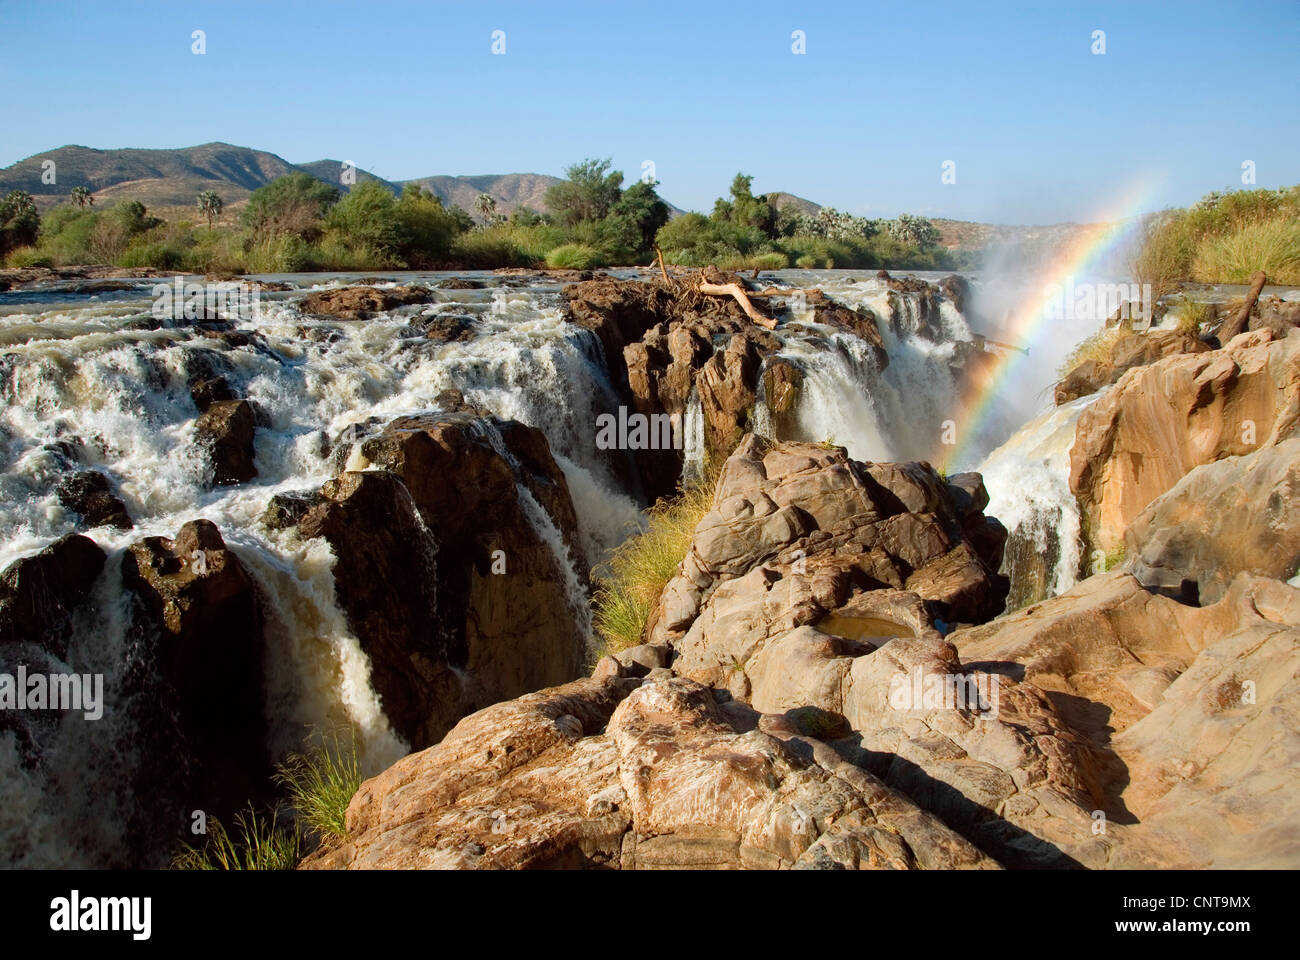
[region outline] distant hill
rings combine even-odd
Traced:
[[[415,183],[425,187],[443,200],[444,204],[458,206],[469,212],[474,211],[474,201],[483,192],[496,198],[498,214],[508,215],[519,207],[527,207],[539,212],[547,212],[543,196],[550,186],[562,182],[561,178],[542,174],[517,173],[501,175],[456,176],[438,175],[402,181],[400,185]]]
[[[40,153],[0,170],[0,195],[19,188],[32,194],[42,212],[66,200],[73,187],[88,187],[99,205],[109,205],[123,199],[135,199],[159,214],[177,207],[192,211],[197,192],[214,190],[223,200],[227,216],[233,216],[253,190],[291,172],[305,172],[345,191],[349,186],[339,183],[342,162],[328,158],[295,165],[270,152],[218,142],[174,149],[100,149],[71,145]],[[507,215],[522,206],[546,213],[545,192],[562,179],[545,174],[525,173],[460,176],[438,175],[391,182],[358,168],[355,182],[378,181],[397,194],[407,182],[421,184],[446,202],[472,213],[477,195],[487,193],[496,199],[498,212]],[[1044,226],[1010,226],[931,218],[941,232],[941,245],[956,251],[1002,247],[1033,254],[1058,248],[1085,227],[1073,223]],[[779,208],[794,207],[802,214],[815,215],[822,205],[793,194],[779,191],[766,194]],[[42,183],[43,162],[54,161],[56,184]],[[683,211],[669,203],[674,217]]]
[[[790,193],[780,192],[770,192],[766,194],[769,202],[779,209],[792,208],[800,215],[809,216],[815,215],[822,209],[821,205]]]
[[[350,187],[340,183],[341,162],[330,158],[295,164],[269,152],[223,143],[212,143],[193,147],[170,149],[99,149],[69,145],[41,153],[0,170],[0,194],[19,188],[32,194],[42,212],[65,200],[73,187],[86,186],[101,205],[125,199],[139,200],[151,209],[192,207],[196,193],[211,189],[221,197],[227,209],[236,208],[253,190],[291,172],[305,172],[345,191]],[[438,175],[391,182],[358,167],[355,182],[378,181],[397,194],[407,182],[425,186],[447,203],[472,212],[475,199],[483,192],[496,198],[498,212],[507,215],[522,206],[546,213],[545,192],[562,178],[543,174],[525,173],[461,176]],[[54,161],[56,184],[42,183],[43,162]],[[669,203],[674,216],[682,211]]]

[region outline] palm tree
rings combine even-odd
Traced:
[[[496,199],[489,194],[485,193],[480,193],[474,202],[474,206],[481,218],[484,226],[487,226],[493,221],[496,208]]]
[[[214,225],[215,219],[219,216],[223,208],[223,201],[214,191],[203,191],[196,195],[196,203],[200,213],[206,216],[210,230]]]
[[[92,206],[94,202],[93,196],[89,190],[83,186],[78,186],[71,189],[70,198],[73,204],[81,208]]]

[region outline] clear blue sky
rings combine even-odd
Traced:
[[[739,169],[755,176],[755,190],[785,190],[857,213],[888,217],[904,211],[998,222],[1044,223],[1091,218],[1136,177],[1147,176],[1160,186],[1146,206],[1185,205],[1211,189],[1240,185],[1242,160],[1255,160],[1259,187],[1300,183],[1300,2],[1019,4],[603,2],[211,2],[19,3],[0,0],[0,83],[6,110],[0,129],[0,166],[69,142],[96,147],[178,147],[218,140],[269,150],[297,163],[326,157],[351,161],[392,180],[435,174],[560,172],[584,156],[609,156],[633,181],[645,159],[654,160],[663,195],[682,207],[707,210]],[[194,29],[206,30],[206,55],[190,53]],[[491,54],[491,33],[506,33],[506,55]],[[806,32],[806,55],[790,52],[795,29]],[[957,183],[941,184],[941,164],[955,161]],[[1106,31],[1106,55],[1090,52],[1097,29]]]

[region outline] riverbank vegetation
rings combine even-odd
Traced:
[[[580,269],[652,263],[657,245],[668,262],[688,267],[712,263],[728,269],[855,268],[950,269],[974,265],[972,254],[959,255],[938,246],[939,232],[927,219],[905,215],[893,221],[870,220],[825,208],[810,217],[751,193],[751,178],[738,173],[727,197],[717,200],[711,214],[688,213],[673,219],[653,180],[640,180],[627,187],[609,160],[585,160],[566,169],[566,179],[546,191],[546,214],[522,207],[504,217],[489,194],[480,195],[472,215],[413,183],[396,195],[379,181],[363,182],[346,193],[304,172],[288,174],[254,191],[238,215],[221,222],[222,200],[209,190],[197,195],[192,217],[156,217],[137,200],[123,200],[108,208],[96,208],[90,192],[81,189],[41,218],[30,196],[18,190],[0,200],[0,256],[7,267],[103,265],[210,273],[271,273],[334,270],[426,269],[490,269],[501,267]]]
[[[1191,208],[1166,211],[1152,218],[1134,266],[1139,282],[1150,283],[1156,298],[1176,287],[1181,282],[1248,284],[1256,271],[1263,270],[1271,283],[1288,284],[1300,283],[1300,185],[1276,190],[1262,189],[1210,193]]]

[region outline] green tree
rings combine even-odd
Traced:
[[[599,246],[608,253],[612,262],[624,262],[642,257],[652,249],[656,233],[669,221],[669,208],[656,192],[657,181],[638,181],[624,192],[598,226],[596,236]]]
[[[40,218],[34,201],[30,194],[21,190],[13,190],[0,201],[0,256],[17,247],[35,245],[40,230]]]
[[[94,198],[89,189],[83,186],[77,186],[72,189],[70,193],[70,201],[77,207],[82,208],[92,206],[94,202]]]
[[[398,240],[403,259],[411,266],[417,268],[429,268],[448,257],[454,239],[463,229],[453,212],[445,208],[440,198],[417,184],[407,183],[396,207],[398,227]]]
[[[196,204],[200,213],[206,217],[210,229],[213,227],[223,208],[223,200],[214,192],[209,190],[198,193],[196,197]]]
[[[496,221],[496,210],[497,202],[495,198],[487,193],[479,193],[474,202],[474,207],[484,228],[493,225]]]
[[[770,239],[778,235],[777,227],[779,214],[777,208],[770,203],[766,195],[755,196],[752,192],[752,177],[738,172],[733,180],[730,190],[731,200],[719,199],[715,204],[712,219],[735,226],[754,228]]]
[[[378,181],[368,181],[355,187],[328,211],[325,221],[326,228],[353,249],[366,248],[385,254],[396,255],[403,242],[401,219],[398,208],[398,202],[390,190]]]
[[[560,224],[571,227],[584,222],[601,220],[607,215],[620,198],[623,173],[611,170],[612,160],[589,159],[566,168],[566,180],[551,186],[545,194],[545,202]]]
[[[320,236],[322,219],[338,199],[338,189],[308,174],[299,172],[280,177],[253,192],[241,216],[241,222],[259,237],[267,237],[284,234],[298,235],[310,241]]]
[[[940,232],[931,221],[925,218],[908,214],[903,214],[889,224],[889,233],[898,242],[923,249],[929,248],[937,245],[940,239]]]

